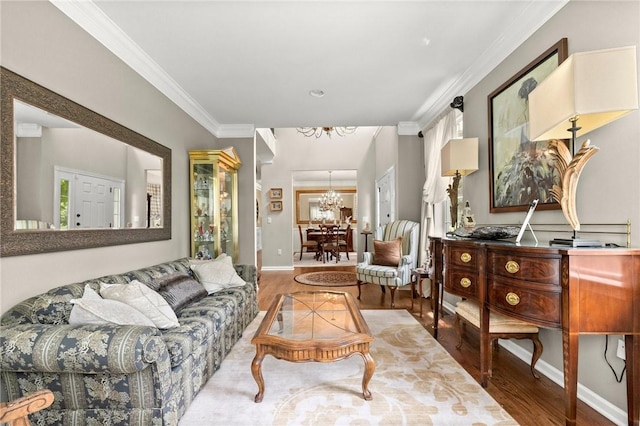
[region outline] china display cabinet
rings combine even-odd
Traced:
[[[226,253],[236,261],[238,244],[237,193],[237,171],[242,164],[233,147],[222,150],[197,150],[189,152],[190,161],[191,241],[191,257],[205,259],[215,258],[222,253]]]

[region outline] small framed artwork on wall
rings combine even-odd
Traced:
[[[282,188],[271,188],[269,192],[269,198],[272,199],[281,199],[282,197]]]
[[[281,201],[271,201],[270,204],[270,211],[281,211],[283,210],[283,206]]]

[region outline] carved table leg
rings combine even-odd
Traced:
[[[263,400],[264,392],[264,382],[261,370],[261,364],[265,356],[264,352],[257,350],[256,354],[252,362],[251,367],[252,374],[258,386],[258,392],[255,397],[254,402],[259,403]]]
[[[368,388],[368,384],[374,373],[375,369],[375,362],[371,355],[367,352],[362,354],[365,363],[365,367],[362,384],[363,394],[364,399],[368,401],[372,399],[372,395]]]
[[[489,320],[490,316],[489,311],[486,307],[482,307],[480,311],[480,369],[481,367],[480,376],[480,383],[482,387],[487,388],[489,378],[491,375],[491,361],[492,353],[491,344],[489,336]]]
[[[576,425],[577,393],[578,358],[579,342],[579,334],[563,330],[563,350],[565,401],[565,425]]]

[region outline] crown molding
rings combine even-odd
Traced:
[[[421,129],[417,122],[411,121],[404,121],[398,123],[397,128],[397,134],[401,136],[417,136]]]
[[[444,111],[449,105],[454,97],[464,95],[482,80],[552,17],[570,1],[568,0],[556,0],[547,2],[530,1],[520,15],[511,19],[500,37],[479,55],[477,60],[447,87],[440,92],[434,94],[425,100],[421,109],[417,111],[414,117],[420,129],[424,129]]]
[[[92,0],[49,0],[53,5],[125,63],[173,102],[192,118],[215,136],[228,138],[243,137],[253,137],[254,125],[221,125],[203,109],[201,105],[196,101],[145,52],[100,9]]]
[[[227,124],[223,125],[219,125],[218,127],[216,136],[219,138],[253,138],[255,134],[255,129],[254,125],[250,124]]]

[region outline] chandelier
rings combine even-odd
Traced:
[[[315,138],[320,138],[324,131],[330,139],[333,132],[339,136],[343,136],[347,135],[352,134],[356,131],[357,127],[301,127],[297,128],[297,131],[307,137],[315,136]]]
[[[344,207],[343,200],[341,196],[332,189],[331,176],[332,171],[328,171],[330,184],[329,185],[329,190],[320,198],[319,205],[320,211],[325,212],[337,210]]]

